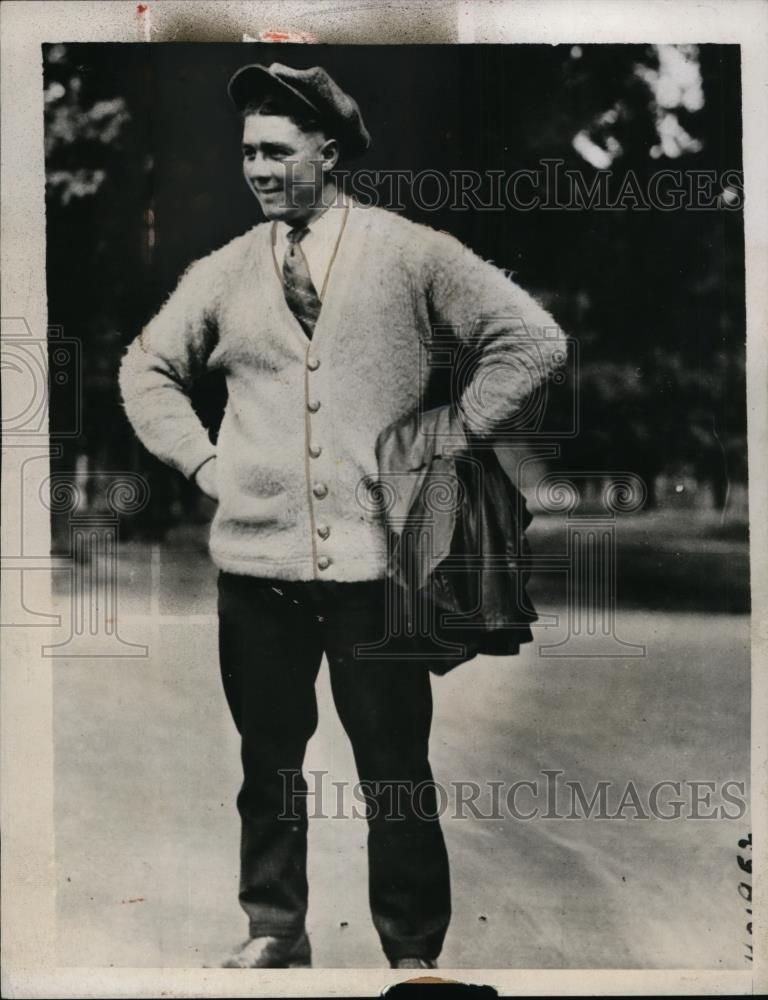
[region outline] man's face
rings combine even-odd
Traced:
[[[325,175],[321,168],[327,153],[328,140],[322,132],[304,132],[288,118],[283,116],[252,114],[245,119],[242,140],[244,177],[256,196],[267,219],[282,220],[288,222],[299,221],[321,203],[322,189]]]

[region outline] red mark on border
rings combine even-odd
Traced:
[[[315,37],[311,34],[306,32],[272,29],[259,31],[258,40],[262,42],[284,42],[307,43],[312,43],[316,41]]]

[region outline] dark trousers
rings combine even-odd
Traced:
[[[242,822],[240,901],[249,918],[251,936],[292,936],[303,931],[307,905],[306,851],[307,831],[306,784],[301,772],[306,746],[318,723],[315,684],[323,653],[327,654],[334,702],[352,746],[362,792],[368,805],[369,897],[373,921],[388,959],[415,956],[437,958],[450,918],[449,868],[427,752],[433,705],[428,668],[402,659],[366,659],[354,654],[355,645],[378,642],[384,635],[384,583],[288,582],[219,573],[219,647],[225,693],[241,738],[244,779],[237,803]]]

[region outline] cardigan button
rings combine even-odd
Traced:
[[[322,499],[326,497],[328,493],[328,488],[325,484],[321,483],[315,483],[312,489],[313,495],[318,499]]]
[[[316,413],[320,409],[321,405],[320,400],[310,400],[307,404],[308,411],[312,413]]]
[[[332,561],[330,557],[323,555],[318,558],[317,565],[320,570],[325,570],[330,566]]]
[[[319,525],[317,528],[317,533],[319,537],[323,540],[327,540],[330,534],[330,527],[326,525]]]
[[[316,358],[311,358],[307,360],[307,366],[310,371],[316,371],[320,366],[320,360]]]
[[[308,450],[311,457],[316,458],[320,457],[322,451],[322,447],[318,445],[310,445]]]

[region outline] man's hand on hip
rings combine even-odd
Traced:
[[[214,457],[207,461],[198,469],[194,475],[194,480],[198,487],[211,499],[218,501],[219,497],[217,482],[217,459]]]

